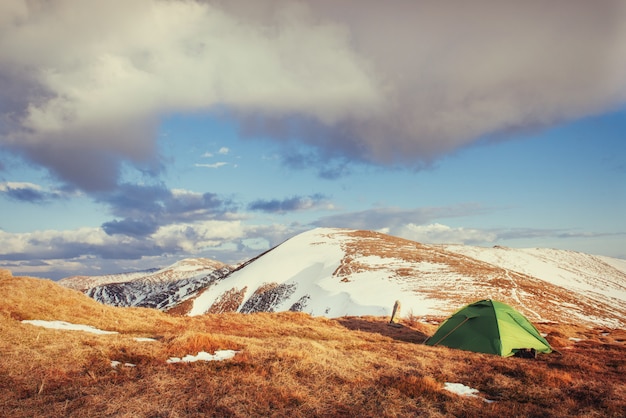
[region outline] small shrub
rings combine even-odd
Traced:
[[[418,327],[420,318],[414,314],[412,308],[408,313],[403,319],[405,319],[403,321],[407,326],[412,327]]]

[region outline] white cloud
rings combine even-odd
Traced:
[[[210,168],[215,169],[228,165],[228,163],[226,162],[215,162],[217,163],[207,164],[202,164],[198,163],[194,165],[195,167]]]
[[[225,155],[229,154],[230,150],[228,147],[220,147],[217,153],[221,155]],[[204,158],[210,158],[214,157],[214,154],[211,152],[206,152],[201,156]]]
[[[191,198],[200,198],[202,197],[202,193],[196,192],[191,190],[176,188],[170,189],[170,190],[173,196],[179,199],[186,198],[186,197]]]
[[[191,224],[180,224],[168,225],[160,228],[152,237],[156,243],[163,247],[168,248],[179,247],[184,253],[196,254],[211,247],[216,247],[241,238],[245,235],[245,229],[239,220],[233,221],[213,221],[199,222]]]
[[[211,4],[179,1],[161,2],[146,0],[115,0],[105,3],[93,0],[76,1],[53,1],[44,7],[30,9],[29,17],[18,27],[9,24],[0,50],[2,58],[13,64],[30,66],[40,84],[53,93],[52,97],[30,103],[23,121],[24,126],[42,134],[146,116],[160,111],[206,108],[219,103],[241,107],[273,108],[277,111],[301,111],[315,114],[323,120],[337,120],[337,110],[346,115],[352,114],[378,98],[357,57],[350,51],[347,33],[333,23],[320,24],[307,15],[306,7],[285,6],[278,15],[275,28],[268,28],[260,22],[245,22]],[[63,54],[58,54],[57,45],[63,45]],[[333,100],[332,111],[326,105]]]
[[[160,266],[167,262],[167,257],[193,256],[206,255],[206,250],[219,250],[249,237],[258,238],[257,228],[246,227],[239,220],[225,221],[210,221],[174,224],[160,227],[153,235],[139,239],[123,235],[107,235],[102,228],[81,228],[73,230],[47,230],[24,233],[12,233],[0,230],[0,268],[7,268],[15,274],[36,274],[48,278],[51,273],[56,278],[64,277],[72,274],[98,274],[101,269],[106,273]],[[221,257],[219,261],[240,260],[244,255],[238,248],[233,248]],[[245,253],[246,256],[257,255]],[[264,231],[270,231],[268,226]]]
[[[102,228],[85,227],[72,230],[46,230],[23,233],[14,233],[0,230],[0,257],[6,260],[8,255],[19,254],[40,255],[43,259],[47,253],[56,254],[67,256],[68,245],[74,250],[83,247],[85,252],[93,251],[98,254],[97,248],[112,247],[137,242],[134,238],[123,235],[107,235]],[[239,220],[227,221],[211,221],[176,224],[162,227],[149,238],[157,245],[166,248],[182,247],[185,251],[196,252],[206,246],[218,245],[226,240],[231,240],[243,236],[244,229]]]
[[[112,239],[99,228],[87,228],[63,231],[49,230],[38,231],[23,233],[12,233],[0,230],[0,255],[5,255],[15,253],[34,253],[40,250],[52,249],[52,242],[59,243],[60,241],[65,242],[74,242],[84,245],[100,245]]]
[[[392,230],[388,230],[388,233],[408,239],[423,243],[439,244],[465,244],[493,242],[498,238],[496,232],[477,229],[458,227],[460,228],[454,228],[438,223],[424,225],[408,224]]]
[[[2,182],[0,185],[0,192],[5,192],[10,190],[19,189],[30,189],[40,191],[44,189],[39,185],[28,182]]]

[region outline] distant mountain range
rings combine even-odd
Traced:
[[[162,310],[169,310],[226,276],[233,270],[229,265],[216,261],[200,258],[198,259],[185,259],[165,268],[101,276],[75,276],[62,279],[57,284],[81,291],[100,302],[111,305],[128,307],[133,306],[154,308]]]
[[[318,316],[336,317],[369,315],[389,316],[396,300],[401,302],[401,316],[439,317],[447,315],[468,303],[487,298],[499,300],[514,306],[533,321],[549,321],[615,327],[626,327],[626,260],[595,256],[577,252],[549,249],[515,249],[497,246],[490,248],[459,245],[427,245],[371,231],[319,228],[301,234],[237,267],[206,259],[187,259],[166,268],[135,273],[93,277],[78,276],[63,279],[57,283],[82,291],[102,303],[120,306],[143,306],[190,315],[236,311],[248,313],[263,311],[302,311]]]

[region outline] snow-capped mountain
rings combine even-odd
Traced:
[[[122,283],[141,278],[159,271],[159,268],[154,268],[145,270],[112,274],[97,276],[70,276],[57,281],[57,283],[65,287],[81,291],[84,291],[90,288],[104,285],[112,283]]]
[[[493,298],[513,305],[534,321],[570,322],[622,327],[626,325],[626,269],[621,260],[596,257],[581,253],[548,249],[520,250],[499,247],[487,248],[459,246],[426,245],[374,232],[320,228],[299,235],[287,241],[199,293],[189,311],[189,315],[236,310],[240,312],[296,310],[329,317],[352,315],[389,315],[396,300],[401,301],[402,315],[431,316],[447,315],[466,304],[480,299]]]
[[[167,310],[194,296],[198,291],[222,279],[231,272],[233,268],[220,262],[207,259],[198,258],[182,260],[166,268],[103,276],[96,276],[92,277],[78,276],[62,279],[58,283],[64,286],[82,291],[99,302],[116,306],[131,306],[146,307]]]
[[[182,282],[171,288],[163,287],[165,282],[151,278],[155,273],[121,283],[96,286],[86,290],[87,294],[105,303],[127,306],[150,306],[165,310],[177,305],[177,311],[191,315],[235,311],[247,313],[262,311],[302,311],[318,316],[334,317],[367,315],[389,316],[396,300],[401,302],[401,316],[446,316],[462,306],[480,299],[492,298],[513,305],[533,321],[550,321],[616,327],[626,327],[626,260],[599,257],[576,252],[548,249],[516,249],[500,247],[487,248],[458,245],[427,245],[375,232],[343,229],[319,228],[298,235],[231,271],[226,267],[213,266],[215,275],[171,267],[177,277],[188,277],[193,284]]]

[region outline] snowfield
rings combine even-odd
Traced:
[[[626,301],[626,260],[611,259],[607,257],[600,257],[569,251],[549,249],[512,249],[504,247],[495,247],[491,248],[453,245],[445,246],[446,250],[469,256],[475,259],[487,262],[509,270],[535,277],[539,277],[555,285],[581,292],[594,292],[612,298],[616,298]],[[616,270],[612,274],[606,275],[612,269]],[[617,276],[618,280],[612,279]]]
[[[234,272],[226,279],[204,291],[195,299],[189,315],[199,315],[208,312],[215,301],[232,288],[243,291],[243,299],[248,300],[258,288],[274,283],[281,284],[293,291],[287,291],[283,298],[274,302],[268,309],[274,311],[299,310],[318,316],[337,317],[351,315],[359,316],[364,315],[386,316],[390,314],[395,301],[399,299],[412,306],[416,314],[427,314],[435,304],[418,293],[406,293],[407,287],[398,281],[391,280],[378,270],[366,270],[352,273],[347,280],[338,280],[335,273],[339,268],[345,255],[343,247],[349,238],[336,239],[337,229],[320,228],[299,235],[279,246],[239,271]],[[401,260],[385,259],[378,256],[359,258],[359,263],[377,266],[385,266],[393,261],[398,268],[408,264]]]

